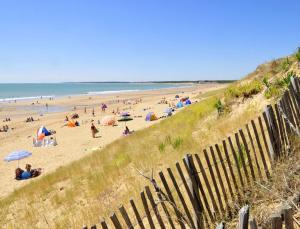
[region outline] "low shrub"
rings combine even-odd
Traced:
[[[230,86],[225,92],[225,98],[238,98],[242,97],[244,99],[248,98],[259,93],[263,90],[263,83],[260,81],[256,79],[252,81],[247,83],[235,85]]]

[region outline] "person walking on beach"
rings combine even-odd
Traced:
[[[92,122],[91,127],[92,137],[95,138],[96,136],[96,134],[98,131],[94,124]]]
[[[92,114],[94,118],[95,115],[94,108],[93,107]]]

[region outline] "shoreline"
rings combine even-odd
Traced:
[[[68,97],[85,96],[106,95],[112,95],[122,93],[140,92],[145,91],[151,91],[167,89],[172,89],[181,88],[192,87],[198,84],[196,83],[178,83],[179,85],[178,86],[170,87],[161,88],[145,89],[139,89],[117,90],[97,91],[90,91],[86,93],[72,94],[58,95],[52,94],[54,95],[43,95],[18,97],[14,97],[0,98],[0,104],[3,103],[11,103],[19,101],[33,101],[41,99],[52,99],[56,98],[56,99]],[[79,83],[73,83],[76,84],[89,84],[88,82],[82,83],[77,82]],[[132,84],[143,84],[144,83],[132,82]],[[144,84],[154,84],[156,83],[152,83],[149,82]],[[171,84],[169,83],[160,83],[163,84]],[[96,83],[89,83],[92,84],[98,84]],[[180,84],[184,84],[181,86],[179,86]],[[102,82],[105,83],[109,83],[107,82]],[[131,84],[129,81],[128,84]],[[61,83],[59,84],[63,84],[65,83]],[[52,83],[55,84],[57,83]],[[189,84],[191,85],[186,85]]]

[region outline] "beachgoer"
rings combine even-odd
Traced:
[[[22,173],[24,172],[21,168],[17,168],[15,171],[15,179],[17,180],[21,180],[22,178]]]
[[[92,122],[91,127],[92,137],[95,138],[95,136],[98,131],[93,123]]]
[[[65,121],[69,121],[68,115],[67,117],[66,115]]]
[[[31,165],[30,164],[26,164],[25,168],[27,173],[30,173],[30,177],[36,177],[40,175],[41,173],[41,168],[35,169],[31,169]]]
[[[124,132],[124,135],[126,135],[130,134],[130,131],[127,125]]]
[[[87,113],[87,110],[85,106],[84,111],[84,113]]]
[[[48,103],[46,103],[46,108],[48,111]]]
[[[93,107],[92,114],[94,117],[95,115],[94,108]]]

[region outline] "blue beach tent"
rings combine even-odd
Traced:
[[[188,98],[185,102],[186,105],[190,105],[191,103],[191,102]]]
[[[179,101],[176,106],[178,108],[182,108],[183,107],[183,103],[180,101]]]

